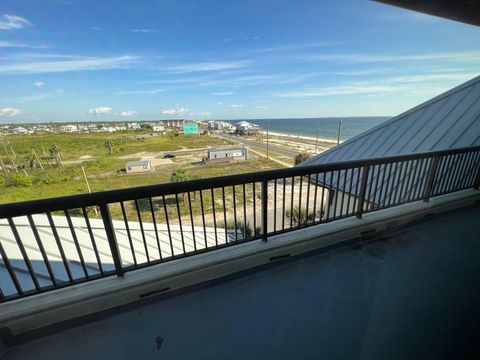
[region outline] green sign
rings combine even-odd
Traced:
[[[194,123],[185,123],[183,126],[184,133],[185,135],[198,134],[198,124]]]

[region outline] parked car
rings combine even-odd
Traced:
[[[164,154],[163,158],[167,159],[168,158],[174,158],[177,156],[173,153],[168,153]]]

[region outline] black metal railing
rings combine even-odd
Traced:
[[[267,241],[269,236],[353,216],[361,218],[363,214],[415,201],[427,201],[432,197],[480,186],[480,146],[460,149],[291,168],[102,192],[0,205],[0,301],[6,301],[50,290],[114,275],[123,276],[129,271],[180,258],[260,239]]]

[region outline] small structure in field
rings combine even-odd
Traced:
[[[208,155],[205,162],[227,162],[233,160],[247,160],[249,153],[248,148],[244,147],[228,147],[224,148],[219,148],[208,150]]]
[[[126,168],[126,173],[136,173],[151,172],[152,170],[151,162],[148,160],[143,160],[139,161],[132,161],[127,163]]]

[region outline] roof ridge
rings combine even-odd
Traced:
[[[320,158],[349,144],[370,134],[375,131],[393,123],[399,120],[412,113],[420,110],[428,106],[456,93],[461,90],[473,85],[478,82],[480,82],[480,75],[479,75],[440,94],[393,117],[345,141],[340,144],[329,149],[320,154],[313,157],[304,162],[305,165],[309,164],[313,159]]]

